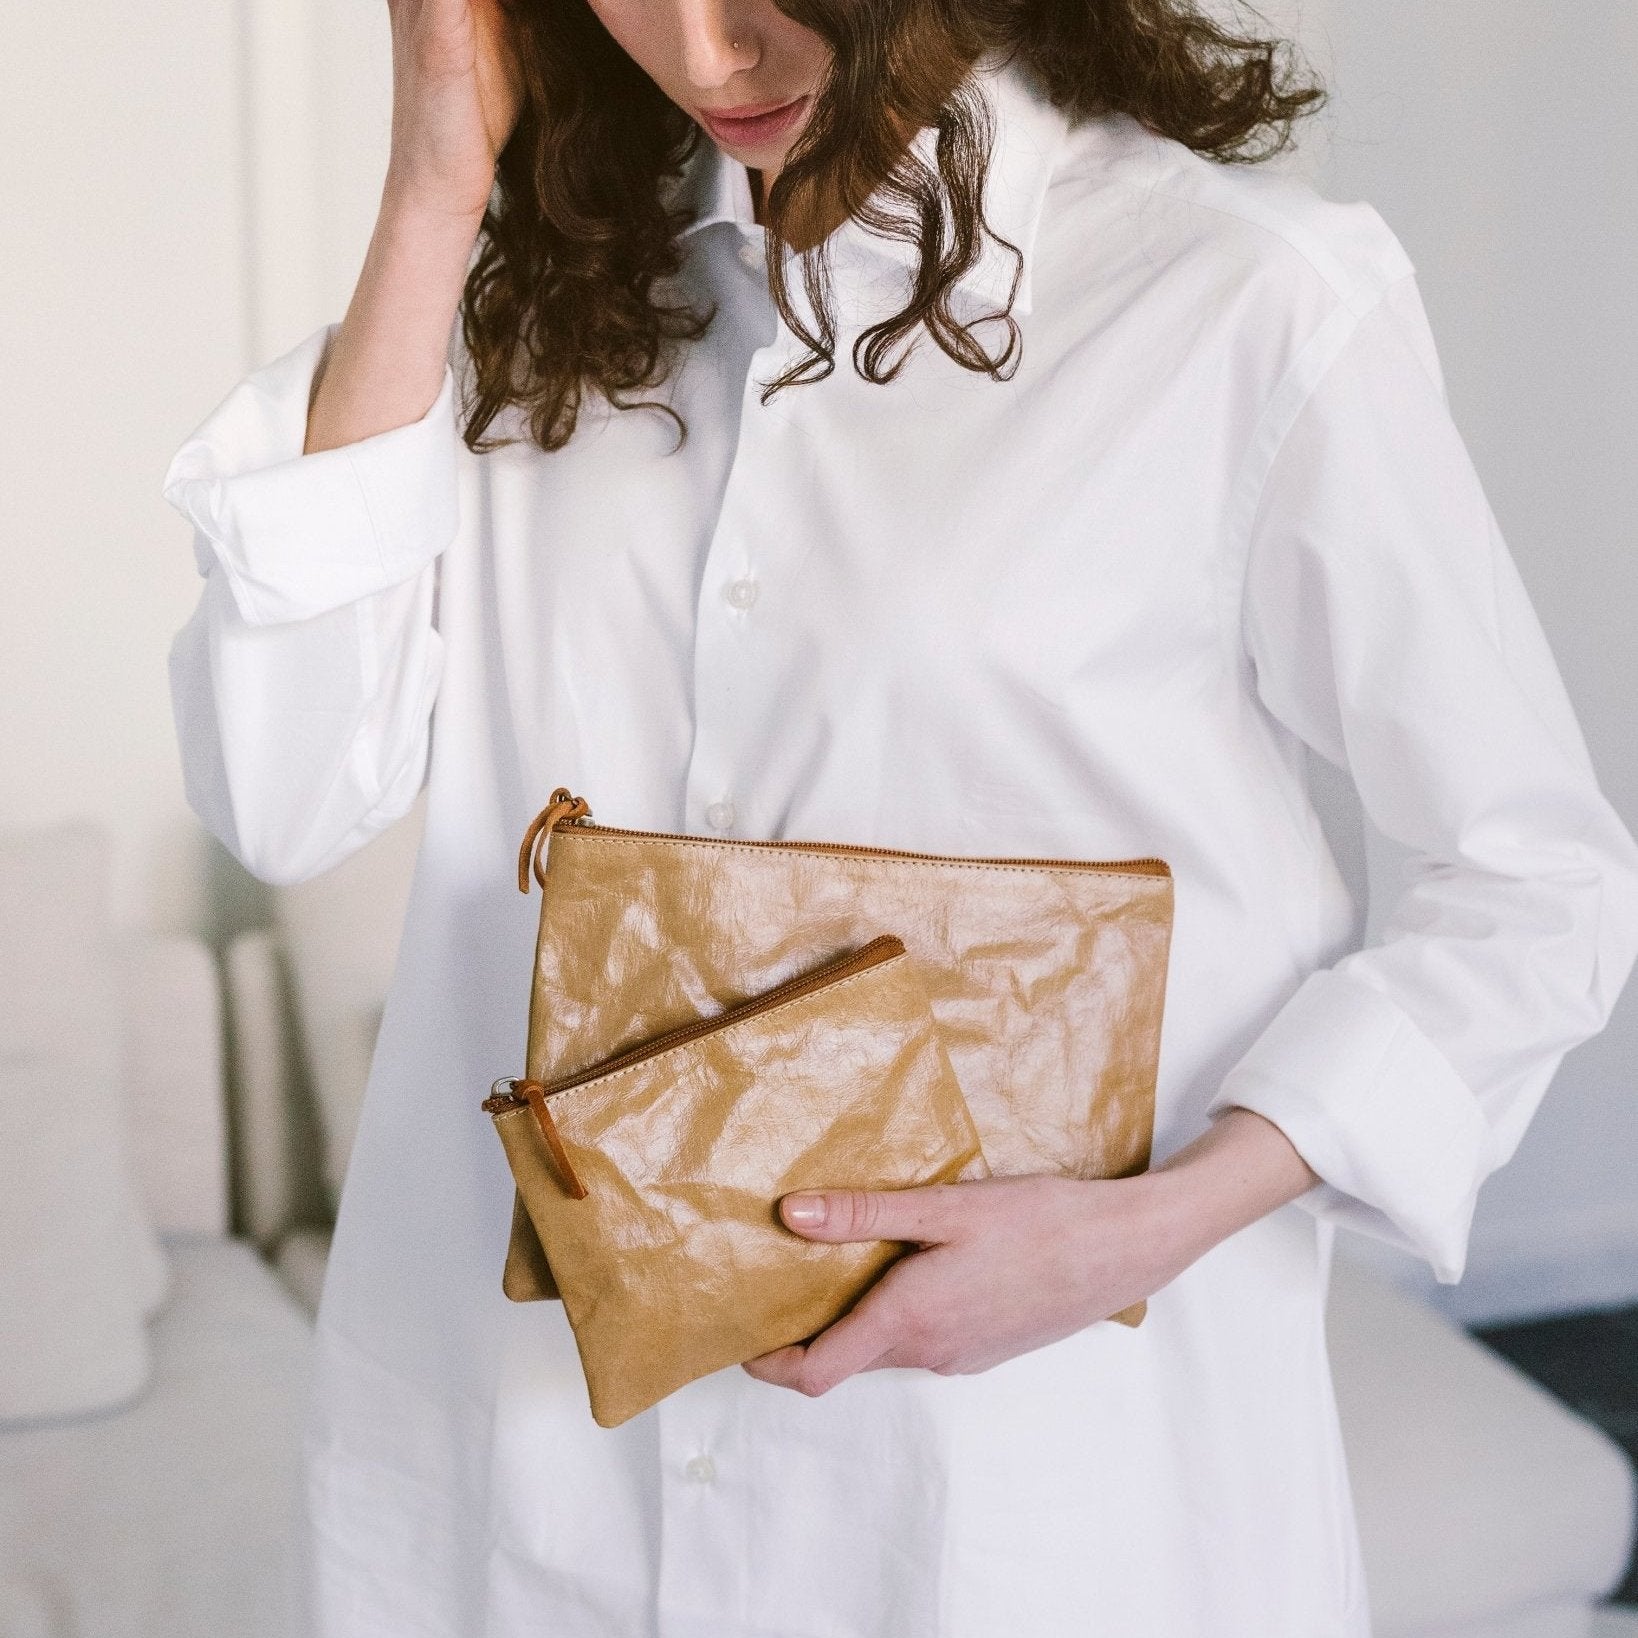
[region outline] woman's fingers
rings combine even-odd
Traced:
[[[878,1284],[851,1311],[808,1342],[784,1348],[745,1363],[744,1369],[756,1378],[812,1396],[825,1393],[857,1372],[896,1363],[891,1356],[901,1340],[894,1320],[894,1305],[878,1296],[884,1289]]]
[[[976,1203],[960,1192],[980,1184],[937,1184],[895,1190],[835,1190],[792,1193],[780,1198],[780,1214],[787,1227],[809,1239],[830,1241],[899,1240],[928,1244],[950,1239],[958,1230],[965,1211]]]

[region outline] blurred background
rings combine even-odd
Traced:
[[[185,525],[158,493],[169,454],[236,381],[344,312],[372,225],[386,157],[390,88],[385,0],[163,0],[57,6],[0,4],[0,540],[0,918],[12,1008],[51,972],[32,1015],[32,1064],[82,1072],[93,1009],[69,1001],[117,994],[122,1032],[101,1047],[121,1092],[132,1202],[107,1231],[154,1252],[125,1271],[139,1334],[124,1368],[78,1394],[0,1380],[0,1638],[289,1633],[287,1511],[309,1313],[322,1275],[325,1235],[391,960],[417,822],[409,818],[328,879],[274,892],[249,879],[195,824],[183,800],[167,690],[166,649],[200,590]],[[1372,202],[1411,253],[1441,351],[1454,412],[1557,655],[1608,795],[1638,829],[1638,654],[1631,639],[1638,598],[1638,7],[1628,0],[1546,6],[1513,0],[1268,0],[1262,15],[1299,40],[1333,93],[1288,164],[1333,198]],[[1617,1446],[1638,1443],[1638,987],[1602,1036],[1571,1054],[1515,1159],[1484,1188],[1464,1281],[1450,1288],[1378,1246],[1352,1245],[1333,1320],[1338,1382],[1382,1638],[1570,1638],[1613,1588],[1638,1606],[1629,1570],[1632,1474]],[[1334,843],[1363,895],[1396,869],[1337,775],[1328,782]],[[111,953],[94,974],[61,927],[67,899]],[[6,1098],[21,1100],[22,1020],[11,1020]],[[0,1267],[0,1302],[23,1300]]]

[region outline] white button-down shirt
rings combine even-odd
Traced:
[[[1421,1254],[1445,1282],[1459,1277],[1477,1187],[1513,1150],[1563,1052],[1603,1024],[1638,944],[1638,852],[1600,793],[1550,654],[1449,415],[1410,265],[1378,215],[1279,176],[1215,165],[1116,116],[1071,128],[1012,71],[983,76],[999,119],[989,218],[1024,254],[1021,366],[1004,384],[959,369],[925,340],[891,386],[865,384],[850,367],[850,338],[896,305],[907,253],[847,223],[833,238],[841,332],[835,373],[762,402],[761,387],[801,351],[771,306],[745,169],[703,149],[681,285],[718,312],[668,388],[689,435],[655,412],[590,409],[568,447],[470,453],[458,439],[454,372],[423,419],[344,448],[302,455],[308,393],[332,325],[239,384],[175,455],[164,492],[193,521],[204,592],[171,657],[190,799],[207,825],[258,875],[281,882],[322,872],[402,814],[428,784],[425,844],[345,1192],[324,1304],[308,1473],[317,1617],[324,1638],[1080,1638],[1364,1638],[1368,1617],[1322,1331],[1333,1224],[1343,1221]],[[1211,1251],[1154,1298],[1141,1328],[1104,1323],[975,1377],[878,1370],[813,1401],[726,1370],[611,1432],[593,1425],[560,1304],[508,1305],[498,1287],[513,1191],[479,1097],[521,1062],[536,901],[517,895],[512,860],[524,824],[560,782],[611,824],[982,854],[1168,858],[1178,891],[1154,1143],[1164,1158],[1232,1101],[1278,1122],[1325,1181]],[[1403,889],[1369,948],[1310,801],[1308,750],[1349,768],[1373,821],[1412,853]],[[992,245],[955,297],[975,317],[1005,299],[1014,261]]]

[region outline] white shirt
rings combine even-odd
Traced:
[[[171,657],[191,803],[255,874],[283,882],[322,872],[429,794],[407,928],[347,1180],[323,1310],[308,1473],[317,1627],[328,1638],[1364,1638],[1369,1622],[1322,1329],[1333,1224],[1344,1222],[1419,1253],[1445,1282],[1460,1276],[1476,1189],[1512,1153],[1563,1051],[1601,1027],[1638,947],[1638,850],[1600,793],[1553,661],[1451,420],[1409,262],[1377,214],[1267,173],[1217,166],[1116,116],[1071,128],[1011,70],[983,78],[999,117],[990,220],[1025,253],[1022,366],[1004,385],[960,370],[925,340],[890,387],[857,378],[848,340],[891,306],[906,254],[847,223],[833,238],[842,331],[835,374],[761,402],[759,389],[800,351],[770,304],[744,169],[705,147],[688,180],[704,208],[686,237],[685,287],[720,309],[670,388],[689,437],[654,412],[591,410],[568,447],[470,453],[457,438],[454,372],[423,419],[341,449],[302,455],[307,398],[331,325],[238,385],[175,455],[164,492],[193,521],[204,592]],[[1104,1323],[978,1376],[872,1371],[813,1401],[726,1370],[611,1432],[593,1425],[561,1304],[508,1305],[498,1287],[513,1191],[480,1096],[522,1063],[536,900],[516,892],[513,855],[526,821],[561,782],[617,826],[860,842],[950,853],[1169,859],[1178,892],[1153,1152],[1171,1154],[1232,1101],[1278,1122],[1325,1181],[1211,1251],[1155,1296],[1140,1328]],[[1414,859],[1379,943],[1355,950],[1360,925],[1310,801],[1305,746],[1351,770],[1372,820]],[[1004,296],[1012,260],[988,253],[958,294],[973,315]]]

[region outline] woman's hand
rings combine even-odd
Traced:
[[[393,116],[387,192],[396,202],[461,218],[480,219],[490,199],[497,157],[514,129],[522,106],[522,82],[501,0],[388,0],[393,52]]]
[[[1155,1293],[1219,1240],[1319,1181],[1278,1127],[1250,1110],[1230,1108],[1192,1144],[1149,1172],[1125,1180],[1087,1181],[1045,1176],[1011,1177],[892,1191],[843,1191],[785,1196],[780,1205],[785,1224],[808,1239],[834,1241],[889,1239],[916,1242],[923,1248],[895,1262],[848,1314],[814,1338],[745,1362],[751,1376],[811,1395],[823,1393],[860,1370],[911,1365],[946,1374],[977,1372],[1076,1332]]]
[[[809,1394],[821,1394],[858,1371],[912,1365],[944,1374],[977,1372],[1071,1334],[1147,1296],[1174,1277],[1189,1261],[1147,1177],[1109,1181],[1081,1181],[1051,1176],[1021,1176],[876,1192],[852,1191],[786,1196],[781,1205],[786,1224],[809,1239],[839,1241],[889,1239],[917,1242],[923,1248],[895,1262],[849,1313],[812,1339],[745,1362],[750,1375]],[[824,1218],[808,1220],[801,1214],[811,1201],[824,1204]]]

